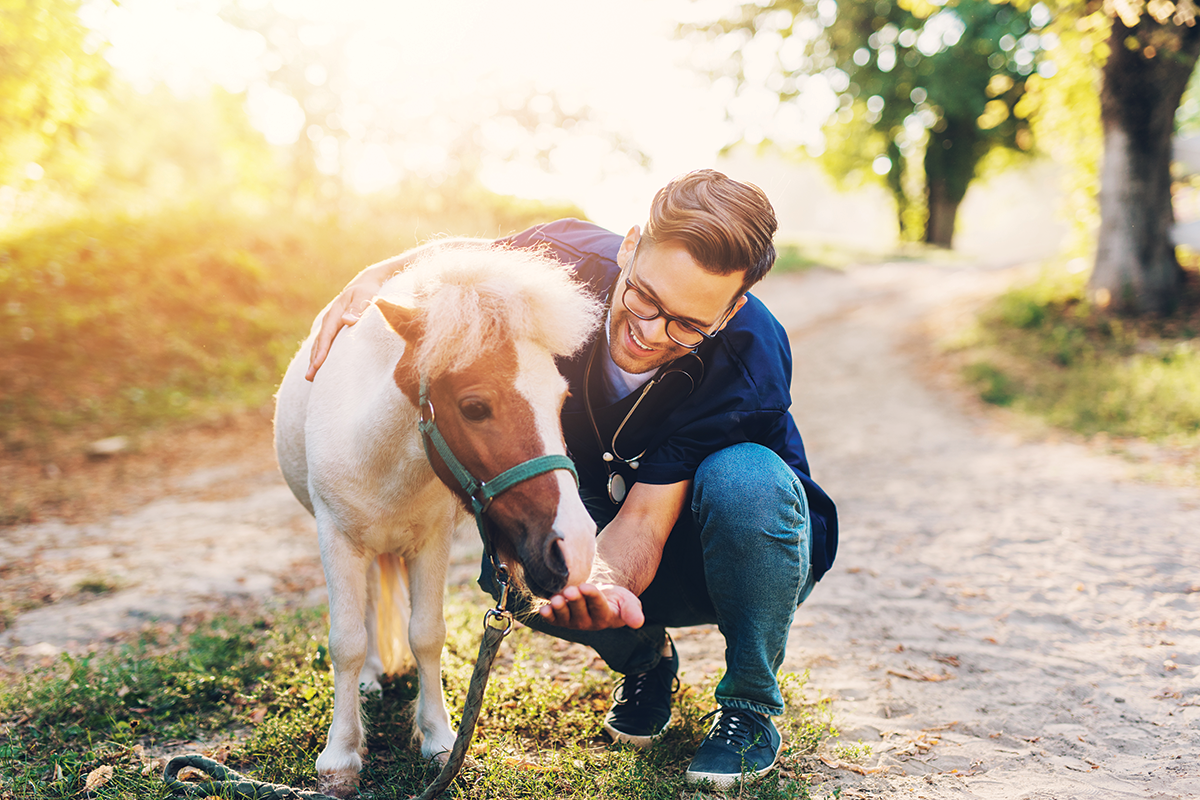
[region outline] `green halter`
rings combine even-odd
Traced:
[[[578,488],[579,481],[577,472],[571,459],[563,455],[544,455],[525,461],[503,472],[486,482],[478,480],[457,459],[437,427],[434,408],[429,396],[427,379],[422,375],[419,391],[419,428],[427,457],[432,467],[433,461],[431,445],[454,476],[469,500],[484,547],[494,566],[501,566],[496,564],[491,538],[487,530],[484,515],[494,498],[511,487],[530,478],[558,469],[570,470]]]

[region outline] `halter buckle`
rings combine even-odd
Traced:
[[[487,485],[486,482],[480,481],[478,487],[471,496],[474,503],[478,508],[478,513],[482,514],[486,513],[495,497],[495,495],[487,495],[485,491]]]

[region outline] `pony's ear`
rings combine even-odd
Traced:
[[[403,338],[409,340],[417,331],[419,312],[415,298],[411,295],[405,295],[395,299],[399,302],[393,302],[380,298],[375,298],[374,302],[392,329]]]

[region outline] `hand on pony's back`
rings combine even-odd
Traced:
[[[340,294],[333,300],[323,313],[319,332],[313,344],[310,356],[310,362],[305,378],[311,382],[328,355],[334,341],[341,328],[357,323],[387,279],[381,278],[364,270],[342,290]]]

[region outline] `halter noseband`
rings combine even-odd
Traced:
[[[419,386],[419,428],[425,453],[432,468],[434,462],[431,446],[454,476],[462,490],[468,497],[485,550],[497,570],[505,566],[497,563],[491,538],[487,529],[484,515],[495,497],[519,483],[550,471],[561,469],[570,471],[578,488],[579,480],[574,464],[568,456],[551,454],[535,457],[514,466],[486,482],[479,480],[469,472],[455,456],[437,427],[434,407],[429,396],[427,379],[422,375]]]

